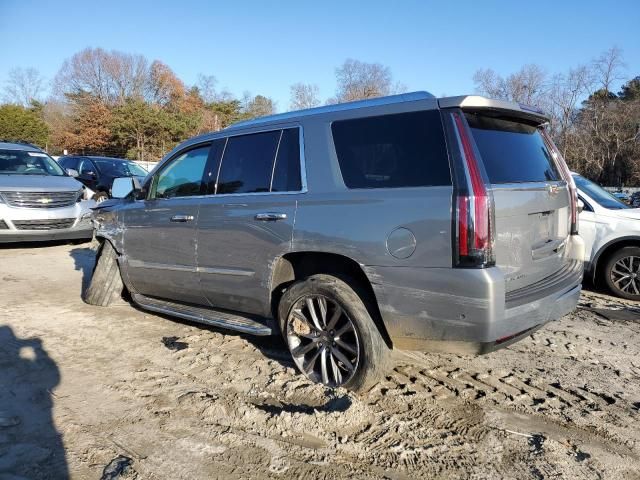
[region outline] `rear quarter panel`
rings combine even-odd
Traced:
[[[292,246],[292,251],[320,251],[344,255],[363,265],[428,267],[451,267],[451,206],[452,186],[411,188],[347,189],[343,182],[331,134],[331,122],[370,113],[360,112],[340,112],[306,119],[303,125],[304,130],[308,193],[299,196]],[[416,247],[414,253],[406,259],[394,258],[387,250],[386,241],[389,234],[400,227],[410,230],[416,238]],[[410,102],[406,105],[371,109],[370,115],[380,115],[412,111],[422,108],[435,108],[435,101]]]

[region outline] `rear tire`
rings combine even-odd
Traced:
[[[98,250],[96,256],[96,263],[91,281],[83,296],[84,301],[91,305],[106,307],[121,297],[124,288],[117,260],[117,254],[110,242],[104,241]]]
[[[389,361],[390,351],[374,322],[362,298],[343,280],[327,274],[316,274],[293,284],[284,293],[279,303],[278,312],[279,323],[285,341],[299,370],[312,381],[332,387],[342,387],[357,392],[366,392],[376,383],[386,371]]]
[[[631,300],[640,300],[640,247],[629,246],[620,249],[612,254],[607,259],[603,273],[605,281],[610,291],[615,295],[619,297]]]

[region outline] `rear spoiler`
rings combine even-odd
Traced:
[[[508,116],[524,119],[539,125],[546,123],[550,120],[542,110],[536,107],[502,100],[491,99],[481,96],[471,95],[463,96],[447,97],[438,99],[438,104],[440,108],[460,108],[464,110],[477,111],[491,111]]]

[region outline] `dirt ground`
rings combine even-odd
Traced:
[[[579,310],[509,348],[481,357],[411,353],[396,353],[396,367],[378,387],[361,397],[311,384],[296,372],[279,337],[254,338],[142,312],[125,302],[106,309],[84,305],[79,294],[91,271],[94,252],[86,245],[0,247],[0,480],[59,478],[87,479],[334,478],[390,479],[427,478],[612,478],[640,478],[640,307],[599,293],[584,292]]]

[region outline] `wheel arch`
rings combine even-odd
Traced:
[[[277,319],[277,310],[280,298],[288,285],[295,281],[303,279],[315,274],[327,274],[356,281],[356,285],[350,284],[363,299],[378,330],[388,347],[392,349],[392,342],[381,315],[376,295],[370,280],[361,264],[355,260],[342,254],[320,251],[298,251],[287,253],[276,259],[272,265],[270,290],[271,296],[271,309],[275,318]]]
[[[631,236],[618,237],[604,244],[596,253],[593,260],[590,275],[591,279],[595,284],[597,281],[597,276],[604,267],[604,264],[609,256],[614,252],[622,248],[629,246],[633,246],[640,247],[640,236],[631,235]]]

